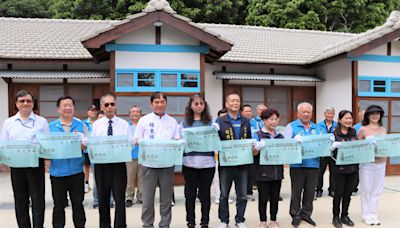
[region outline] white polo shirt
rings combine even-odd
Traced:
[[[111,119],[112,121],[113,136],[128,136],[128,140],[132,138],[132,133],[129,125],[128,122],[123,119],[116,116],[115,116]],[[109,123],[110,118],[109,120],[106,116],[102,118],[97,120],[93,123],[92,128],[91,136],[107,136]]]

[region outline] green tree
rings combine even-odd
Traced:
[[[0,3],[0,16],[3,17],[14,17],[37,18],[44,18],[51,17],[51,13],[48,10],[50,6],[50,4],[48,0],[1,0]]]

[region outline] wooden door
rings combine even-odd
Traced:
[[[315,122],[316,118],[316,91],[315,87],[293,87],[292,92],[292,119],[295,120],[298,118],[297,107],[298,104],[302,102],[308,102],[312,104],[313,108],[313,114],[312,121]]]

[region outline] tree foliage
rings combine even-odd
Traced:
[[[48,0],[0,0],[0,16],[5,17],[19,17],[42,18],[48,18],[52,16],[50,12],[49,11],[50,4]]]

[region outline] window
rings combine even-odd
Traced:
[[[359,92],[359,96],[385,97],[400,97],[400,79],[396,78],[371,77],[360,76],[359,79],[359,89],[358,87]]]
[[[115,92],[152,92],[156,91],[167,92],[200,92],[200,75],[199,71],[174,70],[148,70],[126,69],[117,69],[116,72],[115,85],[116,83]]]

